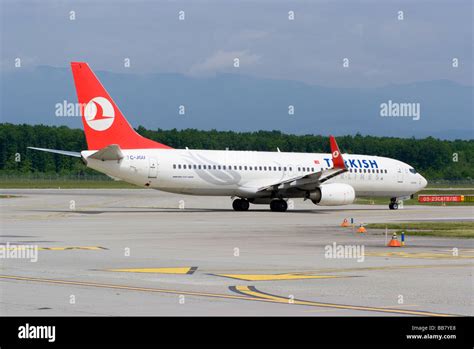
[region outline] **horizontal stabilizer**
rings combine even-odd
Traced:
[[[119,146],[115,144],[113,144],[103,148],[89,156],[88,158],[96,159],[104,161],[113,160],[121,160],[124,156]]]
[[[28,149],[38,150],[41,151],[53,153],[63,155],[81,158],[81,154],[80,152],[76,152],[60,150],[52,149],[40,148],[32,147],[28,147]]]

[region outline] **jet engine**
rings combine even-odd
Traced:
[[[324,184],[319,187],[315,191],[309,192],[307,197],[315,204],[323,206],[328,206],[345,205],[353,203],[355,199],[355,192],[353,187],[347,184],[337,183],[331,184]]]

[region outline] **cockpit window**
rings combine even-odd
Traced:
[[[414,168],[410,168],[409,171],[414,174],[418,173],[417,172]]]

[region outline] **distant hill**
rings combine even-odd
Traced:
[[[219,74],[213,77],[199,78],[175,74],[147,74],[115,73],[99,71],[97,75],[134,127],[142,125],[150,129],[194,128],[205,130],[211,129],[240,131],[275,130],[295,134],[330,134],[341,135],[358,133],[378,136],[419,137],[433,136],[444,139],[473,139],[473,108],[474,88],[443,80],[391,85],[375,88],[333,88],[310,85],[294,81],[276,80],[229,74]],[[78,117],[55,117],[55,105],[64,101],[77,102],[71,73],[69,69],[42,66],[30,71],[21,69],[2,74],[1,122],[56,125],[66,125],[70,127],[82,127]],[[421,117],[417,122],[408,117],[380,117],[380,104],[390,101],[402,103],[407,102],[420,103]],[[186,106],[186,116],[178,115],[178,105]],[[295,116],[288,115],[288,105],[295,105]]]

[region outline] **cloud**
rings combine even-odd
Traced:
[[[195,64],[190,67],[189,71],[189,75],[201,76],[202,75],[213,75],[219,72],[234,69],[234,59],[238,58],[241,67],[245,67],[257,64],[260,60],[261,57],[258,55],[249,53],[248,50],[232,51],[227,51],[219,50],[209,57],[203,61]]]

